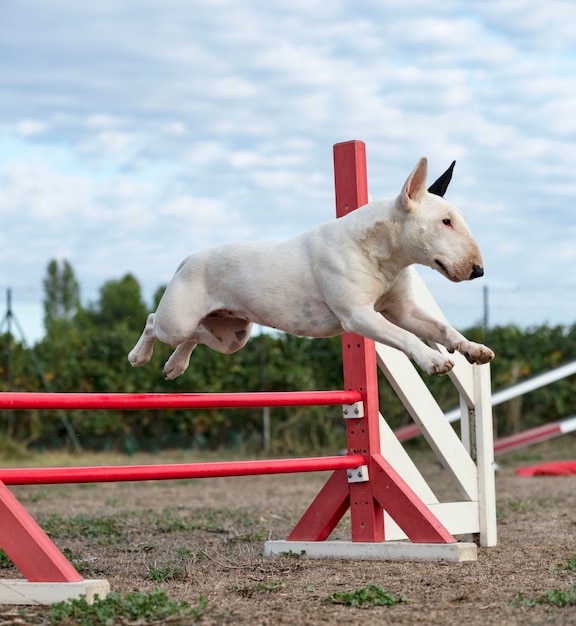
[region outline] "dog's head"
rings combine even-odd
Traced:
[[[449,279],[456,282],[473,279],[483,275],[483,263],[480,251],[460,211],[442,197],[450,181],[454,162],[450,167],[428,190],[426,189],[427,163],[426,158],[421,158],[407,180],[400,194],[396,200],[396,207],[402,213],[403,225],[402,233],[403,245],[407,247],[414,262],[426,265],[438,271]]]

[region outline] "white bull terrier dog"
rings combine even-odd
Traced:
[[[458,350],[472,363],[486,364],[495,357],[488,347],[468,340],[451,326],[434,318],[416,304],[412,295],[408,267],[415,263],[429,266],[455,282],[483,276],[483,261],[478,247],[459,210],[441,197],[449,183],[454,163],[430,189],[426,190],[427,160],[422,157],[408,178],[399,196],[394,200],[373,201],[341,218],[330,221],[287,241],[229,244],[188,256],[180,265],[162,297],[156,312],[149,315],[143,333],[128,358],[132,366],[141,366],[150,360],[156,339],[177,347],[163,368],[166,379],[174,379],[187,369],[192,351],[199,344],[204,344],[218,352],[230,354],[242,348],[248,341],[253,323],[306,337],[330,337],[348,331],[399,349],[430,375],[445,374],[454,367],[453,360],[424,343],[420,338],[444,345],[450,353]]]

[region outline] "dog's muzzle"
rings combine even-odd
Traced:
[[[478,265],[474,264],[472,268],[472,271],[470,275],[470,279],[473,279],[478,278],[483,276],[484,272],[483,267],[482,267]]]

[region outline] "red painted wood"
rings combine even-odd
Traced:
[[[353,468],[360,466],[365,462],[363,455],[349,456],[318,457],[295,459],[282,459],[247,461],[181,464],[118,466],[35,468],[0,469],[0,481],[9,485],[108,482],[155,480],[242,476],[322,471]]]
[[[368,203],[368,190],[366,160],[366,148],[363,142],[355,140],[336,144],[333,149],[334,159],[334,166],[336,213],[337,217],[341,217]]]
[[[357,335],[346,333],[342,338],[344,381],[344,388],[361,392],[364,405],[364,417],[360,419],[346,419],[348,453],[362,454],[368,459],[374,454],[380,452],[379,429],[379,408],[376,355],[374,342]],[[334,145],[334,161],[336,208],[337,217],[342,217],[368,203],[368,194],[365,144],[358,140]],[[373,485],[371,481],[363,483],[350,483],[350,496],[352,540],[362,542],[384,541],[384,529],[383,510],[373,496]]]
[[[326,540],[348,509],[349,503],[349,489],[346,471],[335,471],[287,538],[288,541],[321,541]]]
[[[0,545],[10,559],[29,582],[78,582],[83,580],[82,576],[74,568],[4,484],[0,482]]]
[[[376,357],[374,342],[358,336],[346,333],[342,339],[344,382],[347,388],[362,391],[364,407],[364,418],[346,419],[348,449],[350,454],[362,454],[367,459],[371,459],[372,455],[380,452],[379,429],[379,410]],[[350,498],[352,541],[365,542],[384,541],[384,523],[383,510],[373,495],[374,482],[371,474],[369,482],[349,483]]]
[[[501,438],[494,443],[494,450],[495,454],[500,454],[511,450],[529,445],[537,442],[546,440],[563,434],[561,426],[559,422],[555,422],[530,429],[525,431]]]
[[[131,410],[155,409],[200,408],[243,408],[285,406],[306,406],[348,404],[359,400],[359,393],[339,390],[333,391],[278,392],[224,393],[158,394],[87,393],[4,392],[0,393],[0,409],[108,409]]]
[[[414,492],[410,487],[381,455],[377,454],[372,456],[372,460],[370,468],[375,497],[379,503],[406,534],[413,543],[455,543],[455,539]]]

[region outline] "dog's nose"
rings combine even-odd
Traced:
[[[480,277],[482,277],[484,273],[483,267],[480,266],[476,264],[474,264],[472,268],[472,273],[471,271],[470,279],[474,279]]]

